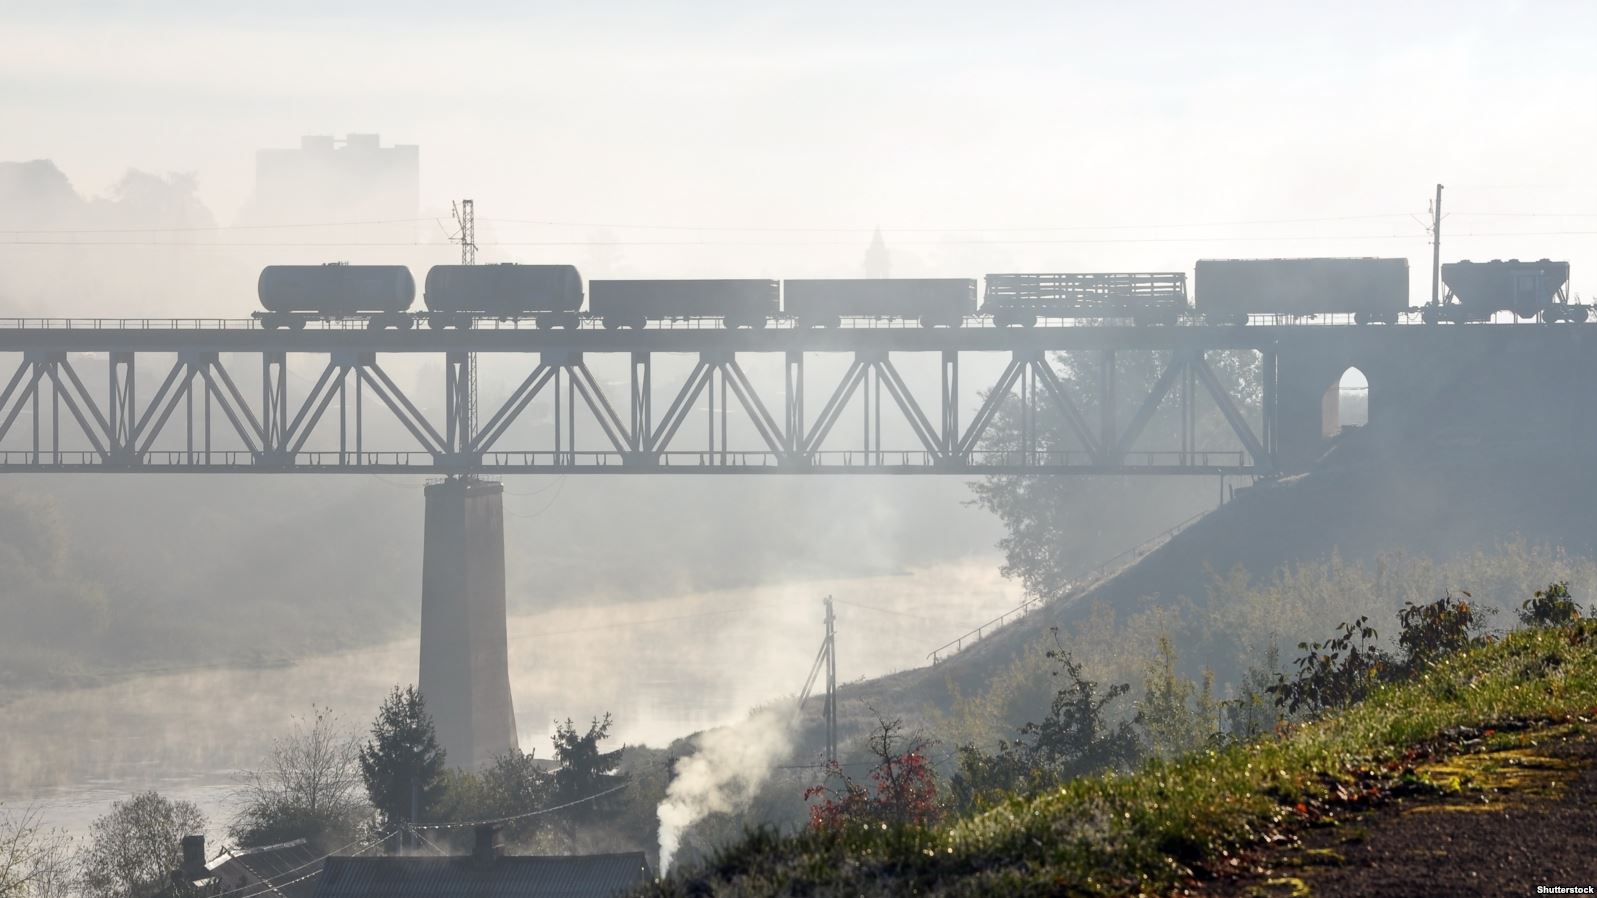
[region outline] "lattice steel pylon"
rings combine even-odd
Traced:
[[[456,239],[461,245],[461,265],[475,265],[477,247],[474,232],[474,201],[468,198],[452,204],[452,212],[459,229]],[[470,353],[467,360],[469,395],[465,439],[469,441],[474,438],[478,428],[478,383],[477,358],[475,353]]]
[[[835,640],[835,616],[832,596],[827,596],[824,600],[825,616],[824,620],[825,632],[821,648],[817,655],[796,706],[795,713],[799,712],[812,693],[817,678],[824,669],[826,676],[826,696],[823,712],[826,729],[826,755],[828,764],[835,764],[837,760],[837,696]]]

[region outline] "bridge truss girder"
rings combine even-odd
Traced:
[[[631,351],[625,401],[617,405],[580,350],[545,350],[503,402],[486,406],[480,426],[470,405],[473,353],[445,351],[441,403],[421,402],[401,388],[370,351],[331,351],[304,395],[291,396],[287,354],[273,349],[231,356],[260,358],[260,401],[253,404],[217,351],[178,351],[154,392],[141,402],[134,373],[141,352],[26,352],[0,391],[0,471],[66,472],[367,473],[491,474],[525,473],[956,474],[1273,474],[1273,352],[1265,352],[1262,429],[1257,435],[1240,405],[1219,380],[1201,348],[1164,350],[1161,373],[1123,428],[1117,419],[1116,353],[1139,350],[1097,349],[1096,383],[1064,382],[1041,349],[1015,349],[995,382],[980,395],[969,417],[961,415],[961,351],[941,349],[937,391],[913,388],[888,350],[857,350],[813,417],[806,415],[805,351],[785,351],[780,402],[748,375],[734,351],[701,351],[684,382],[655,416],[655,352]],[[1240,450],[1198,448],[1195,403],[1204,393],[1218,406]],[[552,401],[552,446],[538,450],[511,437],[513,428],[540,396]],[[1180,407],[1179,446],[1140,448],[1146,428],[1167,400]],[[370,447],[367,420],[377,411],[392,417],[415,444],[412,448]],[[733,448],[728,420],[734,412],[749,424],[758,449]],[[838,424],[852,407],[861,410],[856,445],[839,449]],[[105,391],[90,390],[73,359],[106,367]],[[884,443],[883,410],[907,427],[909,445]],[[1007,406],[1016,417],[1002,449],[991,448],[992,427]],[[1051,409],[1076,446],[1064,449],[1038,422]],[[706,422],[702,448],[680,449],[689,420],[702,414]],[[578,422],[597,428],[599,449],[579,447]],[[1100,411],[1095,422],[1081,409],[1085,399]]]

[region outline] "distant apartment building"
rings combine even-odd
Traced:
[[[341,140],[330,135],[302,136],[299,147],[291,149],[264,149],[257,151],[254,197],[246,217],[252,225],[411,220],[417,217],[419,206],[419,147],[415,145],[382,146],[378,134],[349,134]]]

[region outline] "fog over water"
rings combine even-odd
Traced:
[[[576,607],[510,616],[510,669],[521,747],[547,758],[552,720],[615,713],[617,741],[660,746],[699,729],[740,720],[755,705],[797,694],[822,637],[821,598],[830,594],[838,601],[839,679],[847,681],[926,663],[928,652],[1022,601],[1019,586],[998,576],[996,559],[985,558],[867,578],[805,581],[675,596],[620,606]],[[147,787],[197,803],[210,817],[214,837],[220,837],[235,808],[236,772],[259,764],[273,736],[286,731],[292,716],[308,713],[313,703],[330,708],[353,728],[364,728],[390,687],[415,681],[419,641],[408,638],[365,649],[311,658],[290,665],[249,669],[212,669],[145,675],[99,687],[33,693],[0,708],[0,801],[10,805],[38,804],[47,823],[80,833],[114,801]]]

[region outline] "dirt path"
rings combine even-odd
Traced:
[[[1332,898],[1409,898],[1538,895],[1538,887],[1597,887],[1597,737],[1589,733],[1505,750],[1470,754],[1424,768],[1436,779],[1457,776],[1464,787],[1455,796],[1397,800],[1334,825],[1307,830],[1298,847],[1266,853],[1260,860],[1261,874],[1206,885],[1199,894],[1261,898],[1279,896],[1328,896]]]

